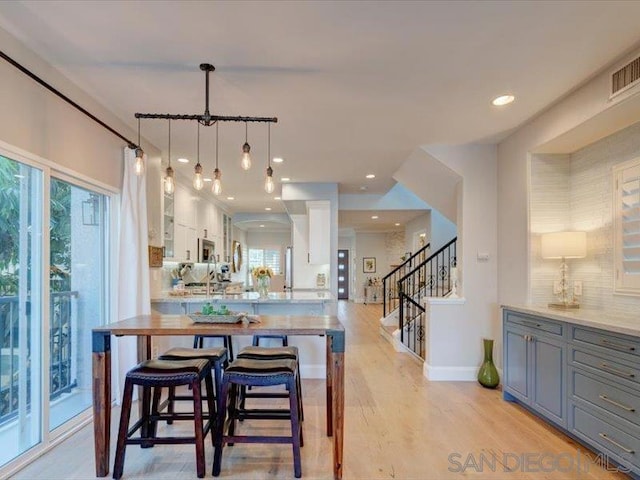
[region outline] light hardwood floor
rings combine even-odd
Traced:
[[[379,334],[380,306],[339,302],[339,317],[346,327],[345,430],[344,479],[457,479],[468,476],[490,479],[619,479],[627,477],[589,464],[585,449],[516,405],[503,401],[499,391],[485,389],[474,382],[429,382],[422,376],[422,365],[408,355],[396,353]],[[34,479],[61,480],[94,478],[92,427],[90,425],[15,475],[15,479]],[[293,478],[291,446],[287,445],[238,445],[224,450],[221,479],[270,479]],[[324,383],[320,380],[304,380],[305,444],[302,453],[303,479],[332,479],[330,440],[325,436]],[[159,446],[144,450],[132,445],[127,450],[123,479],[195,479],[194,449],[192,445],[179,446]],[[207,437],[207,477],[211,477],[212,447]],[[114,410],[112,431],[115,438],[119,410]],[[481,454],[487,460],[498,459],[492,464],[479,465]]]

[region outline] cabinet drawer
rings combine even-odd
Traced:
[[[572,393],[574,396],[599,407],[614,415],[618,416],[635,424],[640,426],[640,396],[633,394],[611,385],[583,374],[579,371],[574,369],[572,372]]]
[[[636,432],[632,434],[626,432],[614,426],[573,404],[571,407],[572,423],[573,427],[571,432],[592,444],[598,449],[611,452],[621,459],[621,467],[625,468],[629,468],[633,466],[636,472],[640,463],[640,432]]]
[[[629,354],[638,357],[640,356],[640,340],[636,337],[632,337],[620,335],[579,327],[572,327],[572,340],[578,343],[582,343],[597,346],[611,351]]]
[[[588,370],[596,372],[617,380],[623,380],[625,385],[637,388],[640,386],[640,369],[631,363],[626,363],[622,360],[614,359],[605,355],[600,356],[596,354],[573,347],[571,350],[571,363],[576,366],[589,367]]]
[[[516,313],[508,311],[506,317],[507,322],[529,328],[560,336],[564,335],[563,334],[564,325],[563,324],[533,316],[530,316],[523,314]]]

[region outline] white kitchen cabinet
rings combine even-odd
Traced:
[[[189,261],[193,262],[197,261],[197,233],[195,227],[189,226],[176,222],[175,225],[174,259],[178,261]]]
[[[308,264],[330,264],[330,234],[331,230],[330,213],[330,201],[307,201],[308,227],[309,236],[308,239]]]

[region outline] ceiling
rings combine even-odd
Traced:
[[[212,78],[211,113],[223,115],[276,116],[280,120],[271,128],[271,156],[283,157],[285,163],[273,165],[277,182],[283,175],[295,182],[338,182],[340,193],[385,193],[394,185],[393,174],[412,151],[422,145],[495,142],[602,69],[617,56],[639,43],[640,2],[619,1],[409,2],[392,1],[242,2],[143,2],[17,1],[0,3],[0,26],[11,32],[135,129],[134,113],[202,113],[204,109],[204,76],[197,66],[205,61],[217,66]],[[220,127],[219,165],[223,173],[223,201],[234,212],[285,211],[282,203],[265,193],[262,188],[267,159],[267,125],[250,124],[248,133],[255,164],[248,173],[238,167],[245,132],[243,124],[222,123]],[[191,175],[196,155],[196,123],[172,121],[172,165],[184,179]],[[142,120],[142,137],[164,151],[166,161],[167,121]],[[214,127],[201,129],[201,162],[208,173],[214,168]],[[489,100],[503,93],[513,93],[517,100],[509,107],[493,107]],[[186,165],[176,163],[178,156],[192,160]],[[369,172],[377,176],[373,180],[364,179]]]

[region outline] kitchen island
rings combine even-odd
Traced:
[[[275,315],[308,316],[335,315],[337,303],[335,297],[327,290],[305,291],[270,292],[267,298],[260,298],[257,292],[246,292],[238,294],[173,296],[168,293],[150,299],[153,313],[185,315],[200,312],[205,304],[209,303],[215,308],[226,306],[230,311],[247,313],[253,315]],[[304,378],[324,378],[326,374],[325,361],[325,342],[320,338],[290,336],[288,345],[297,346],[300,352],[301,373]],[[190,347],[193,341],[183,337],[154,337],[152,351],[154,356],[174,346]],[[235,335],[232,340],[235,353],[252,342],[252,337]],[[265,339],[260,344],[266,346],[276,346],[280,344],[276,339]],[[221,339],[205,339],[205,345],[220,345]]]

